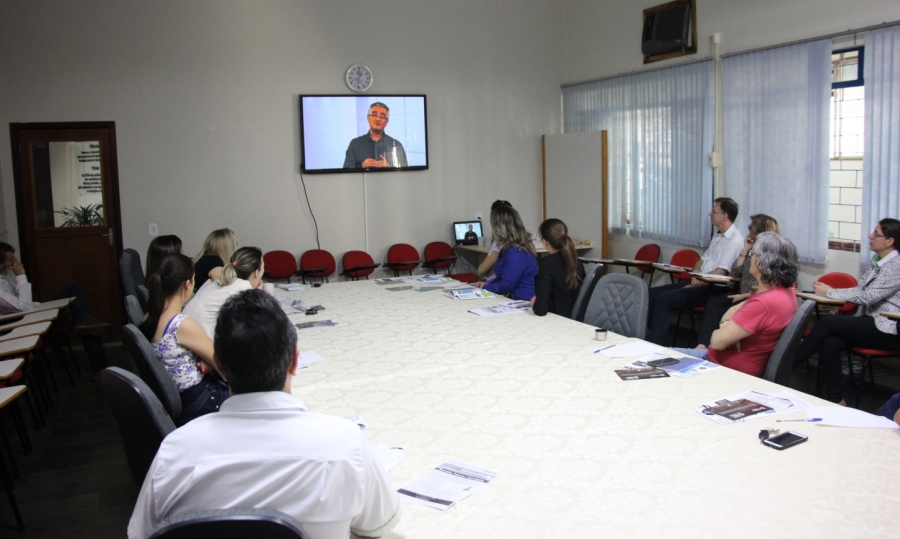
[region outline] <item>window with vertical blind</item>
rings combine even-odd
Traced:
[[[609,136],[609,196],[610,232],[695,246],[707,246],[712,232],[707,215],[712,200],[712,170],[708,163],[708,156],[713,147],[714,99],[714,70],[712,61],[706,61],[581,84],[563,88],[564,133],[608,130]]]
[[[865,115],[862,200],[862,236],[868,235],[874,229],[879,220],[890,217],[896,219],[900,218],[900,25],[867,33],[865,46],[866,62],[864,67],[865,77]],[[864,239],[861,243],[861,265],[866,265],[872,256],[867,243]]]

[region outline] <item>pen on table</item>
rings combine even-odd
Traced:
[[[618,345],[613,344],[615,345],[610,345],[603,348],[598,349],[593,352],[595,354],[611,348]]]
[[[808,419],[802,419],[780,420],[776,420],[776,422],[817,422],[822,421],[822,418],[812,418]]]

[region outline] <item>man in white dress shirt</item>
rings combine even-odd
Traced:
[[[714,285],[693,278],[690,282],[685,281],[650,289],[650,301],[648,341],[665,346],[667,339],[671,318],[671,312],[683,310],[705,305],[708,298],[714,295],[729,292],[730,286]],[[733,224],[738,214],[738,204],[730,198],[717,198],[709,215],[712,224],[717,230],[706,252],[691,270],[695,273],[728,275],[734,261],[740,253],[743,247],[744,238]]]
[[[357,424],[342,418],[308,412],[302,403],[291,395],[291,383],[298,361],[297,333],[275,299],[263,290],[248,290],[230,298],[221,309],[215,331],[215,355],[218,368],[229,384],[232,396],[222,404],[220,412],[194,419],[165,438],[146,476],[127,531],[130,539],[144,539],[159,522],[183,513],[213,509],[242,508],[267,508],[281,511],[297,519],[310,539],[348,538],[351,534],[374,538],[388,533],[400,519],[399,497]]]

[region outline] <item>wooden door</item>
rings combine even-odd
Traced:
[[[82,286],[95,318],[112,323],[116,335],[120,334],[122,323],[122,309],[117,260],[122,248],[115,134],[115,122],[89,122],[91,123],[10,124],[20,246],[20,256],[32,285],[34,300],[49,301],[66,283],[77,282]]]

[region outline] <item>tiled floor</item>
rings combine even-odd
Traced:
[[[22,406],[34,449],[30,454],[22,456],[16,436],[11,437],[16,459],[23,477],[16,481],[15,494],[26,525],[25,532],[18,532],[4,493],[0,492],[0,537],[71,539],[124,537],[127,523],[139,489],[130,478],[122,445],[116,425],[97,382],[91,382],[86,372],[86,361],[82,360],[82,376],[76,380],[76,388],[70,386],[62,371],[54,370],[60,390],[47,417],[48,424],[39,432],[34,432],[31,418]],[[861,408],[872,412],[892,394],[900,390],[900,362],[894,362],[893,369],[876,371],[879,388],[864,390]],[[794,370],[791,387],[811,393],[815,385],[815,367],[808,378],[804,367]],[[134,365],[119,345],[109,348],[111,364],[134,371]],[[848,389],[848,402],[854,403],[855,393]],[[5,422],[8,434],[14,434],[8,418]]]

